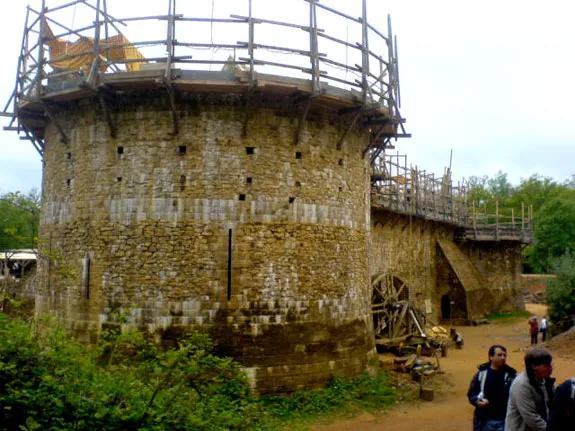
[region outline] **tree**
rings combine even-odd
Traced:
[[[575,250],[575,190],[564,190],[563,192],[545,202],[538,212],[534,233],[535,241],[531,255],[531,264],[534,269],[539,271],[546,272],[550,271],[552,263],[555,259],[561,256],[570,250]]]
[[[537,174],[534,174],[526,179],[522,178],[519,186],[514,188],[509,204],[515,207],[520,207],[522,203],[528,205],[533,205],[534,216],[545,203],[551,199],[557,196],[567,189],[566,185],[559,184],[549,177],[544,177]]]
[[[493,178],[489,178],[487,182],[488,189],[493,199],[499,201],[500,205],[505,203],[511,196],[514,190],[512,184],[508,180],[508,174],[501,171],[499,171]]]
[[[474,203],[478,207],[484,206],[488,202],[492,200],[491,194],[487,188],[488,177],[489,176],[485,175],[480,177],[478,176],[472,176],[467,179],[468,195],[468,201]]]
[[[560,332],[568,329],[574,324],[575,312],[575,254],[568,252],[553,260],[551,264],[553,271],[558,277],[548,281],[546,291],[546,299],[549,306],[549,314],[556,327]]]
[[[5,250],[23,248],[34,248],[38,233],[38,229],[40,212],[40,195],[37,189],[31,189],[26,195],[19,192],[12,192],[0,195],[0,250]]]

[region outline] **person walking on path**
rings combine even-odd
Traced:
[[[478,371],[472,378],[467,395],[469,401],[475,408],[473,423],[473,431],[504,431],[506,413],[509,395],[510,387],[517,374],[516,370],[506,364],[507,354],[507,349],[501,345],[494,345],[489,348],[488,353],[489,362],[484,363],[478,366]]]
[[[539,329],[538,321],[536,316],[532,316],[528,321],[529,326],[530,324],[530,329],[531,343],[532,345],[536,345],[538,341],[538,337]]]
[[[547,337],[548,323],[546,316],[543,316],[541,320],[540,331],[542,335],[542,342],[545,342]]]
[[[505,431],[546,431],[550,405],[553,399],[555,379],[551,378],[552,370],[552,356],[550,352],[544,349],[534,348],[527,351],[524,359],[525,363],[525,371],[521,372],[511,385],[505,425]]]
[[[575,377],[573,377],[560,384],[556,389],[555,394],[551,406],[547,431],[571,431],[575,430]]]

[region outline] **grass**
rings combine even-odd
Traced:
[[[386,371],[378,370],[377,374],[373,377],[366,373],[355,379],[345,379],[335,378],[331,380],[325,388],[313,391],[297,392],[288,396],[272,396],[262,397],[259,401],[263,409],[278,427],[293,430],[306,430],[311,423],[323,422],[329,415],[329,420],[355,416],[363,412],[376,412],[391,404],[396,403],[397,393],[390,381],[389,375]]]
[[[532,314],[525,310],[520,311],[494,313],[487,316],[487,320],[491,322],[504,322],[517,321],[530,318]]]

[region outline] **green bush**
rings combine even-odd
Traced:
[[[46,329],[31,328],[23,321],[9,319],[0,314],[0,426],[0,430],[238,430],[261,428],[257,404],[251,402],[249,387],[239,365],[228,358],[220,358],[212,355],[213,345],[206,335],[193,334],[181,342],[178,348],[163,351],[147,341],[140,333],[111,335],[99,351],[89,352],[82,346],[66,337],[61,329],[51,326]]]
[[[213,355],[214,345],[206,334],[194,333],[180,341],[177,347],[165,350],[151,342],[140,332],[124,333],[109,331],[102,333],[99,348],[90,350],[66,336],[62,329],[50,322],[32,324],[0,314],[0,431],[67,430],[158,430],[275,430],[301,420],[309,420],[326,413],[355,412],[366,409],[375,410],[395,401],[395,394],[384,373],[371,378],[366,374],[351,380],[335,378],[324,389],[297,393],[287,396],[252,398],[246,377],[239,364],[230,359]]]
[[[563,255],[553,260],[552,265],[553,271],[558,277],[547,281],[546,292],[546,298],[549,308],[549,315],[554,326],[559,331],[565,331],[574,325],[575,311],[575,256],[572,252],[568,252]]]

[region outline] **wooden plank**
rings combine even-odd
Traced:
[[[325,10],[330,12],[347,19],[358,23],[362,23],[360,18],[355,18],[351,16],[337,10],[324,5],[320,3],[317,3],[317,7],[319,7]],[[306,0],[304,1],[308,2],[311,0]]]
[[[253,23],[257,24],[261,23],[270,24],[289,27],[296,28],[306,31],[310,31],[312,27],[307,26],[278,21],[252,17],[251,19]],[[240,20],[247,21],[251,18],[249,17],[238,15],[230,15],[230,17]],[[323,32],[326,30],[318,28],[317,31],[319,32]]]

